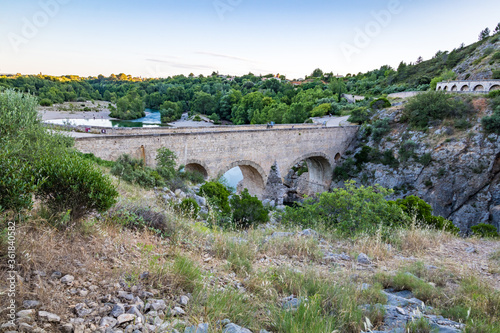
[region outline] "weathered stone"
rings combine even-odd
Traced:
[[[19,324],[18,330],[21,332],[32,332],[34,328],[34,327],[26,323],[23,323]]]
[[[70,275],[66,275],[64,276],[60,279],[61,283],[68,285],[72,285],[74,281],[74,276]]]
[[[183,295],[179,297],[179,299],[178,303],[182,306],[187,306],[187,305],[189,301],[189,297],[188,297],[184,295]]]
[[[125,309],[123,305],[121,304],[115,304],[112,309],[110,313],[110,316],[117,318],[120,315],[124,313],[125,313]]]
[[[186,327],[184,333],[208,333],[209,331],[209,324],[207,323],[201,323],[197,325],[199,326],[194,326]]]
[[[357,261],[358,263],[365,264],[371,264],[371,261],[367,255],[363,253],[360,253],[358,256]]]
[[[35,314],[35,310],[31,309],[27,310],[24,310],[18,311],[16,315],[18,316],[16,317],[29,317],[34,315]]]
[[[252,333],[251,331],[247,329],[233,323],[228,323],[224,328],[223,333]]]
[[[175,307],[169,311],[169,315],[172,316],[181,316],[186,314],[184,310],[180,307]]]
[[[137,317],[133,314],[126,313],[119,315],[117,318],[117,325],[121,325],[121,324],[133,321],[135,321]]]
[[[54,322],[60,322],[60,317],[55,314],[44,311],[39,311],[38,314],[39,318],[43,321]]]
[[[103,317],[100,322],[99,326],[101,327],[108,328],[112,328],[117,325],[118,320],[112,317]]]

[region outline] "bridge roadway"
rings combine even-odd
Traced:
[[[244,178],[240,187],[249,189],[250,193],[261,198],[265,195],[268,177],[274,162],[285,175],[298,162],[305,160],[308,166],[308,182],[314,185],[309,192],[319,192],[327,189],[330,185],[334,166],[356,135],[359,126],[338,126],[332,127],[308,124],[298,125],[277,125],[269,129],[264,125],[227,126],[204,128],[178,128],[142,129],[118,131],[112,134],[76,138],[76,146],[80,151],[93,154],[107,160],[116,160],[121,154],[128,154],[136,158],[143,158],[147,166],[155,166],[156,151],[162,147],[166,147],[176,153],[178,165],[185,165],[186,169],[199,171],[207,178],[214,178],[235,167],[240,167]]]

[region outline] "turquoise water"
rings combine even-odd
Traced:
[[[48,120],[44,122],[52,124],[62,125],[83,126],[93,127],[91,126],[102,127],[157,127],[161,126],[161,118],[159,110],[149,109],[145,109],[146,116],[138,119],[132,120],[101,119],[94,119],[92,114],[89,112],[88,118],[72,119],[62,119]]]

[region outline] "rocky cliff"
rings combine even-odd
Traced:
[[[459,127],[470,127],[466,129],[460,129],[450,120],[432,124],[427,131],[413,131],[401,118],[405,101],[393,103],[392,107],[378,112],[372,119],[372,125],[378,120],[386,122],[386,129],[381,131],[384,135],[374,135],[376,126],[364,125],[360,131],[356,142],[352,144],[349,150],[340,163],[332,187],[342,186],[343,180],[350,177],[362,184],[379,184],[385,187],[395,189],[394,198],[400,198],[410,195],[417,195],[432,205],[435,214],[450,219],[464,232],[469,231],[471,226],[481,223],[490,223],[500,229],[500,137],[495,134],[487,134],[483,132],[480,121],[482,117],[492,113],[486,98],[481,97],[473,99],[474,113],[468,120],[468,124]]]

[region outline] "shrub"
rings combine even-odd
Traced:
[[[41,100],[39,101],[41,102],[39,102],[41,106],[50,106],[52,105],[52,101],[49,99],[45,98]]]
[[[33,172],[29,166],[19,159],[12,155],[12,152],[8,150],[2,150],[0,153],[0,212],[7,210],[21,211],[23,209],[29,209],[32,205],[32,194],[36,191],[38,183],[34,176]]]
[[[164,178],[168,180],[174,176],[176,172],[175,171],[176,159],[177,157],[175,153],[168,149],[164,147],[157,149],[157,154],[155,159],[157,164],[156,171]]]
[[[362,124],[367,121],[368,121],[370,115],[369,110],[363,107],[360,107],[353,109],[349,118],[348,119],[349,122],[354,123]]]
[[[387,98],[378,98],[380,99],[373,100],[370,104],[370,108],[377,110],[387,108],[391,106],[391,104]]]
[[[344,188],[335,188],[332,193],[325,192],[320,195],[318,202],[308,201],[303,207],[297,208],[293,208],[287,207],[283,218],[284,222],[306,224],[303,226],[314,226],[319,223],[324,225],[327,228],[335,228],[341,233],[347,235],[354,235],[358,233],[374,234],[381,227],[395,227],[402,226],[407,224],[407,217],[399,206],[397,206],[385,200],[385,197],[393,193],[393,191],[382,187],[378,185],[366,187],[364,186],[357,187],[355,181],[347,181]],[[297,219],[291,222],[290,218]]]
[[[426,129],[430,120],[442,120],[449,117],[454,117],[456,118],[466,116],[471,110],[471,106],[460,98],[443,92],[431,91],[419,94],[411,98],[405,106],[404,112],[404,116],[412,127],[419,129]]]
[[[500,134],[500,93],[496,93],[496,91],[490,92],[492,98],[490,101],[490,106],[494,111],[493,115],[485,117],[481,119],[481,123],[485,131],[489,133],[493,133]]]
[[[443,230],[448,231],[452,233],[457,233],[461,230],[457,227],[450,221],[440,216],[433,216],[432,214],[433,210],[431,206],[423,200],[416,196],[411,195],[403,199],[399,199],[394,202],[397,205],[409,216],[415,216],[417,221],[425,225],[439,230]]]
[[[387,118],[383,118],[385,119],[380,119],[375,121],[372,125],[372,137],[375,142],[380,142],[383,137],[384,136],[390,132],[389,119]]]
[[[132,183],[137,184],[146,188],[151,188],[157,186],[159,187],[164,185],[164,181],[158,172],[148,167],[144,166],[144,161],[141,159],[133,159],[129,154],[124,154],[119,157],[111,169],[111,173],[116,176],[120,177],[126,181]]]
[[[229,214],[230,212],[229,200],[228,200],[230,193],[225,186],[218,182],[207,182],[201,186],[198,195],[205,196],[209,200],[210,204],[215,205],[219,209],[220,209],[223,214]]]
[[[177,207],[180,212],[185,216],[196,218],[198,215],[200,208],[195,199],[191,198],[186,198],[181,201],[181,202]]]
[[[54,212],[60,213],[69,210],[72,218],[77,220],[87,213],[94,211],[102,212],[110,208],[116,201],[118,194],[111,182],[111,180],[107,177],[90,162],[82,158],[75,154],[67,153],[66,154],[43,156],[37,166],[38,177],[45,180],[37,189],[36,196],[47,204],[50,209]]]
[[[471,227],[473,234],[480,237],[484,237],[497,238],[500,236],[495,226],[494,226],[490,224],[481,223],[479,224]]]
[[[199,115],[195,115],[193,119],[193,121],[198,121],[196,122],[202,121],[201,117]]]
[[[242,195],[234,195],[231,199],[231,205],[233,212],[233,221],[237,227],[246,228],[254,224],[266,222],[269,220],[268,214],[268,210],[264,207],[261,201],[255,196],[251,196],[246,188],[245,188],[241,194]]]
[[[401,162],[405,162],[409,159],[415,155],[415,150],[417,146],[417,145],[414,141],[410,140],[405,140],[407,141],[403,142],[398,152]]]

